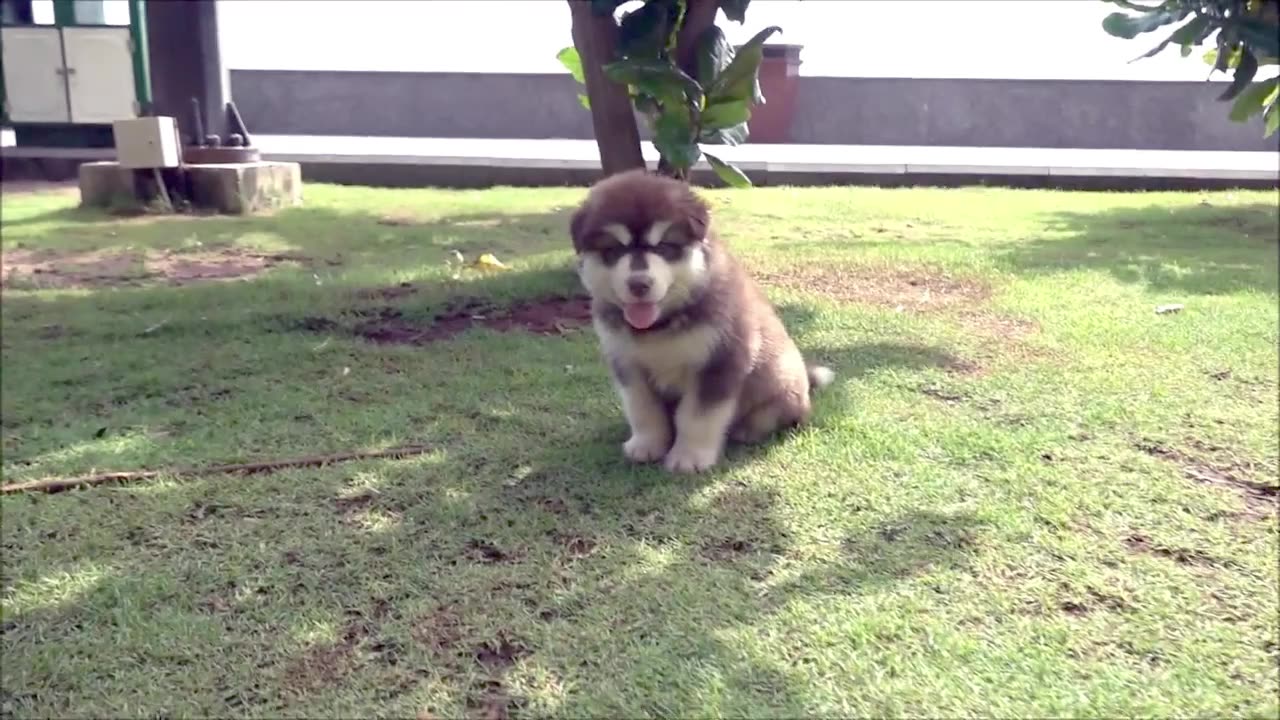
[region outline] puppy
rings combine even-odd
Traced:
[[[760,442],[780,429],[798,425],[810,418],[810,389],[827,385],[835,376],[827,367],[807,365],[770,303],[725,246],[712,226],[709,206],[684,182],[638,170],[611,176],[595,184],[571,218],[570,229],[580,280],[592,299],[593,324],[632,434],[622,447],[626,458],[640,463],[662,461],[670,472],[702,472],[718,464],[728,439],[745,443]]]

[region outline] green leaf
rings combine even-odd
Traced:
[[[1113,36],[1125,39],[1132,39],[1140,34],[1153,31],[1161,27],[1182,20],[1191,12],[1190,6],[1175,11],[1159,10],[1136,16],[1118,12],[1109,14],[1102,22],[1102,27],[1104,31]]]
[[[733,48],[719,27],[712,25],[703,31],[695,40],[695,53],[697,64],[697,79],[705,86],[715,79],[733,60],[735,53]]]
[[[1275,58],[1280,56],[1280,33],[1275,25],[1271,25],[1252,18],[1245,17],[1237,19],[1236,30],[1242,40],[1249,44],[1254,53],[1269,58]]]
[[[1239,122],[1245,122],[1254,115],[1264,110],[1270,104],[1280,87],[1280,78],[1273,78],[1272,80],[1255,82],[1238,96],[1232,106],[1229,116],[1232,121]]]
[[[1135,3],[1128,0],[1104,0],[1104,1],[1124,8],[1141,12],[1147,12],[1158,9],[1159,5],[1153,6],[1146,6]]]
[[[635,58],[655,58],[662,54],[666,44],[669,24],[671,19],[666,6],[661,0],[648,0],[644,5],[632,12],[626,14],[620,22],[618,40],[618,49],[623,56]]]
[[[678,99],[697,105],[701,105],[703,90],[700,84],[669,61],[653,59],[630,58],[606,64],[603,69],[608,77],[618,83],[635,86],[637,90],[667,102]]]
[[[679,31],[685,20],[688,0],[666,0],[669,2],[674,2],[675,6],[672,10],[671,14],[672,20],[669,24],[665,48],[668,55],[675,53],[678,43]]]
[[[1269,137],[1277,131],[1280,127],[1280,104],[1272,104],[1266,112],[1265,121],[1264,137]]]
[[[749,136],[749,128],[746,122],[727,128],[711,130],[704,129],[699,136],[699,143],[710,144],[736,146],[746,142]]]
[[[707,153],[703,153],[703,155],[719,178],[732,187],[739,188],[752,187],[752,182],[741,170],[717,157]]]
[[[1252,52],[1245,50],[1242,55],[1239,65],[1236,69],[1229,87],[1219,97],[1219,101],[1228,101],[1238,96],[1250,84],[1258,69],[1258,63]]]
[[[622,4],[625,0],[591,0],[592,8],[593,13],[597,15],[612,15],[618,6]]]
[[[588,95],[580,93],[577,95],[579,102],[583,108],[590,110],[590,101]]]
[[[1150,50],[1130,62],[1152,57],[1164,50],[1169,45],[1175,43],[1182,46],[1184,57],[1190,53],[1190,45],[1194,42],[1200,42],[1212,30],[1208,16],[1197,16],[1170,34],[1167,38]]]
[[[720,0],[719,5],[720,9],[729,20],[742,24],[745,22],[745,13],[751,0]]]
[[[645,94],[633,94],[632,99],[636,110],[647,116],[655,116],[661,112],[661,107],[658,102],[653,96]]]
[[[707,106],[701,113],[702,127],[712,130],[718,130],[735,126],[747,122],[751,114],[746,102],[742,101],[728,101]]]
[[[770,36],[782,30],[776,26],[771,26],[759,32],[740,48],[734,58],[714,80],[708,90],[709,102],[716,103],[726,101],[745,101],[763,104],[765,99],[760,91],[758,76],[759,67],[763,59],[763,45]]]
[[[660,153],[673,167],[687,171],[699,158],[701,152],[693,137],[693,129],[687,117],[678,112],[665,112],[658,117],[654,127],[654,144]]]
[[[556,56],[559,61],[566,67],[577,82],[585,85],[583,66],[578,52],[575,47],[569,46],[558,52]]]

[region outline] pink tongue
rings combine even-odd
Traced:
[[[646,329],[653,325],[658,319],[658,308],[655,303],[639,302],[635,303],[626,304],[623,309],[625,319],[632,326],[637,329]]]

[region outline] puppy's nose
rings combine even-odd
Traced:
[[[627,282],[627,286],[631,293],[641,298],[647,295],[652,288],[652,281],[644,277],[630,277]]]

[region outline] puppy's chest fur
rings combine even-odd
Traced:
[[[660,394],[670,397],[677,397],[695,389],[698,375],[723,341],[720,329],[710,325],[700,325],[673,332],[660,332],[649,335],[634,335],[627,331],[598,325],[597,329],[605,353],[612,361],[621,365],[625,373],[642,375]]]

